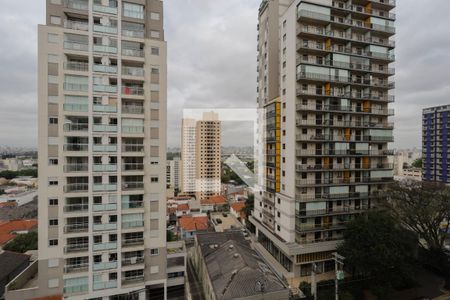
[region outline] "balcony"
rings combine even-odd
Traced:
[[[143,77],[144,75],[144,69],[139,67],[122,66],[122,75],[129,76]]]
[[[64,90],[66,91],[83,92],[87,92],[89,87],[88,84],[84,84],[72,83],[65,82],[64,85]]]
[[[89,69],[89,64],[86,62],[70,61],[68,61],[64,63],[64,69],[67,70],[82,72],[87,72]]]
[[[64,111],[75,112],[88,112],[89,106],[88,108],[88,104],[82,104],[68,103],[64,103],[63,105],[63,109]]]
[[[68,204],[64,206],[64,212],[68,213],[81,212],[87,212],[89,208],[89,205],[86,203],[81,203],[77,204]]]
[[[64,267],[64,271],[65,273],[82,272],[87,272],[89,268],[89,264],[87,263],[83,263],[81,264],[77,264],[65,265]]]
[[[123,86],[122,89],[122,95],[134,95],[143,96],[144,94],[144,88],[139,86]]]
[[[116,172],[117,170],[117,165],[115,164],[94,164],[93,167],[93,171],[96,172]]]
[[[88,1],[72,0],[65,0],[64,2],[64,6],[67,8],[84,11],[88,11],[89,10],[89,6]]]
[[[300,217],[320,216],[321,215],[336,215],[345,214],[358,213],[362,213],[366,211],[366,210],[370,208],[366,205],[362,205],[358,207],[337,207],[324,209],[316,210],[304,210],[296,211],[296,215]]]
[[[79,252],[83,252],[88,251],[89,247],[89,244],[87,243],[82,243],[78,244],[69,244],[64,247],[65,253]]]
[[[78,51],[88,51],[89,49],[89,47],[88,43],[84,43],[73,41],[64,41],[64,49]]]
[[[143,106],[133,105],[122,105],[122,113],[131,114],[143,114],[144,112],[144,108]]]
[[[93,49],[94,52],[108,53],[113,54],[117,54],[117,48],[116,46],[98,45],[94,44]]]
[[[123,171],[143,171],[144,169],[144,164],[142,163],[125,163],[121,165],[123,166],[122,167]]]
[[[104,224],[93,224],[93,231],[108,231],[117,230],[117,223],[108,223]]]
[[[144,145],[142,144],[122,144],[122,152],[144,152]]]
[[[79,192],[87,192],[89,187],[89,184],[87,183],[73,183],[69,184],[66,184],[64,187],[64,192],[68,193]]]
[[[94,24],[93,28],[94,32],[106,33],[111,34],[117,34],[118,30],[116,26],[108,26],[96,24]]]
[[[125,134],[127,133],[132,134],[143,134],[144,132],[144,127],[142,126],[123,125],[122,125],[122,133]]]
[[[64,172],[68,173],[73,172],[87,172],[88,170],[88,165],[87,163],[85,164],[68,164],[64,165]]]
[[[144,183],[142,182],[123,182],[122,185],[122,190],[140,190],[144,188]]]
[[[68,29],[84,31],[88,31],[89,29],[89,23],[87,22],[74,21],[70,20],[65,20],[64,23],[64,28]]]
[[[113,144],[106,145],[100,144],[96,144],[94,145],[93,146],[93,151],[96,152],[117,152],[117,145]]]
[[[306,224],[296,225],[296,229],[295,230],[300,233],[315,231],[332,230],[338,230],[345,229],[346,225],[346,224],[350,223],[347,221],[340,221],[342,222],[332,223],[311,224]]]
[[[140,209],[144,208],[144,204],[143,201],[131,201],[129,202],[122,202],[122,209]]]
[[[118,112],[117,111],[117,106],[107,105],[98,104],[94,104],[93,107],[93,111],[96,112],[114,113]]]
[[[125,247],[137,246],[144,245],[144,238],[131,238],[127,239],[123,239],[122,242],[122,246]]]
[[[98,3],[94,3],[93,6],[93,11],[96,12],[110,14],[117,15],[118,11],[117,3],[115,0],[114,2],[110,2],[110,5],[102,5]]]
[[[122,266],[126,266],[140,264],[144,263],[144,257],[142,256],[134,256],[136,257],[131,257],[123,259],[122,262]]]
[[[96,212],[113,211],[117,210],[117,204],[115,203],[106,203],[104,204],[94,204],[93,207],[93,211]],[[95,228],[95,225],[94,226]]]
[[[115,183],[112,183],[108,184],[93,184],[93,192],[105,192],[116,191],[117,189],[117,184]]]
[[[64,286],[64,294],[68,294],[83,293],[88,292],[89,288],[89,284],[78,284],[76,285]]]
[[[123,15],[124,17],[128,17],[138,19],[144,19],[144,13],[143,11],[141,12],[133,10],[123,8]]]
[[[89,124],[87,123],[65,123],[63,126],[64,131],[69,132],[78,131],[87,132],[89,127]]]
[[[142,30],[124,29],[122,29],[122,35],[125,36],[135,38],[144,38],[145,34],[146,33]]]
[[[135,228],[139,228],[144,226],[144,222],[143,220],[139,220],[137,221],[122,221],[122,229],[128,229]]]
[[[125,56],[136,57],[143,58],[144,56],[144,51],[141,49],[123,48],[122,49],[122,55]]]
[[[117,125],[113,124],[112,125],[108,124],[94,124],[93,127],[93,132],[117,132],[118,128]]]
[[[136,282],[139,282],[144,280],[144,276],[145,275],[141,274],[140,275],[126,276],[123,277],[122,282],[124,284],[128,284]]]
[[[117,242],[110,242],[106,243],[103,243],[93,244],[93,251],[102,251],[113,250],[117,249]]]
[[[95,72],[106,73],[113,74],[117,74],[118,69],[117,66],[111,65],[94,64],[93,67],[93,71]]]
[[[117,269],[118,264],[117,261],[112,261],[110,262],[106,262],[94,263],[93,266],[93,270],[96,271],[100,271],[112,269]]]
[[[118,284],[117,280],[110,280],[112,281],[102,282],[94,282],[93,285],[93,290],[99,290],[108,289],[117,288]]]
[[[111,93],[117,93],[118,89],[117,86],[113,85],[104,85],[94,84],[93,86],[93,90],[94,92]]]
[[[68,224],[64,226],[64,232],[67,233],[74,233],[83,232],[87,232],[89,228],[89,224],[87,223],[76,223],[74,224]]]

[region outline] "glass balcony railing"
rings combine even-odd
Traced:
[[[110,6],[94,3],[93,8],[94,12],[104,13],[117,15],[118,11],[117,4],[117,2],[115,2],[114,5],[108,5]]]
[[[96,132],[117,132],[117,125],[99,124],[94,124],[93,127],[93,131]]]
[[[87,92],[88,90],[88,84],[84,84],[72,83],[65,82],[64,85],[64,90],[67,91],[83,92]]]
[[[123,171],[139,171],[144,170],[144,164],[142,163],[124,163],[122,166]]]
[[[64,267],[64,271],[67,273],[76,272],[80,272],[87,271],[89,268],[89,264],[87,263],[83,263],[81,264],[77,264],[65,265]]]
[[[144,88],[139,86],[123,86],[122,89],[122,95],[137,95],[141,96],[144,95]]]
[[[67,151],[88,151],[88,144],[72,143],[66,143],[68,144],[64,144],[64,150]]]
[[[134,201],[132,202],[122,202],[122,209],[136,209],[143,208],[144,206],[143,201]]]
[[[112,74],[116,74],[118,69],[117,70],[117,66],[110,65],[94,64],[93,67],[93,71],[95,72],[108,73]]]
[[[118,265],[117,261],[113,261],[111,262],[106,262],[94,263],[93,266],[93,270],[96,271],[107,270],[112,269],[116,269]]]
[[[88,22],[84,22],[68,20],[65,20],[64,23],[64,28],[69,29],[85,31],[87,31],[89,30],[89,26]]]
[[[109,242],[107,243],[103,243],[93,244],[93,250],[95,251],[99,251],[112,250],[117,249],[117,242]]]
[[[115,54],[117,53],[117,47],[113,46],[101,45],[94,45],[93,48],[94,52],[110,53]]]
[[[106,85],[94,84],[93,87],[94,92],[98,92],[113,93],[117,93],[117,86],[111,85]]]
[[[88,170],[88,164],[65,164],[63,170],[64,168],[64,172],[70,173],[71,172],[87,172]]]
[[[88,251],[89,247],[89,244],[87,243],[78,243],[76,244],[69,244],[64,247],[65,252],[68,253],[75,252],[79,252]]]
[[[142,31],[140,30],[126,29],[122,29],[122,35],[129,37],[138,38],[144,38],[144,34],[145,34],[143,30]]]
[[[139,134],[140,134],[144,133],[144,127],[142,126],[136,126],[126,125],[122,125],[122,133]]]
[[[101,192],[116,191],[117,189],[117,184],[116,184],[110,183],[112,184],[94,184],[93,187],[93,191],[96,192]]]
[[[142,256],[138,256],[134,257],[124,258],[122,261],[122,266],[125,266],[139,264],[144,262],[144,257]]]
[[[64,288],[64,292],[65,294],[82,293],[87,292],[89,289],[89,285],[87,284],[79,284],[81,285],[77,285],[65,286]]]
[[[117,288],[117,280],[110,280],[112,281],[102,282],[94,282],[93,285],[93,290],[99,290],[108,289]]]
[[[135,221],[122,221],[122,229],[136,228],[143,227],[144,225],[144,221],[142,220],[139,220]]]
[[[70,204],[64,205],[64,212],[69,212],[67,213],[74,212],[81,212],[88,211],[89,207],[90,206],[86,203],[80,203],[76,204]]]
[[[94,104],[93,107],[93,111],[96,112],[103,112],[116,113],[117,111],[117,107],[115,106],[110,105]]]
[[[63,109],[64,111],[77,112],[88,112],[88,104],[82,104],[70,103],[66,103],[64,104],[63,105]]]
[[[122,151],[125,152],[143,152],[144,150],[144,145],[142,144],[123,144],[122,147]]]
[[[124,190],[128,190],[143,189],[144,187],[144,183],[142,182],[123,182],[122,185],[122,189]]]
[[[103,145],[99,144],[101,145],[93,145],[93,151],[96,152],[116,152],[117,150],[117,145]]]
[[[143,114],[144,112],[144,108],[143,106],[133,105],[123,105],[122,108],[122,113],[131,114]]]
[[[64,192],[68,193],[71,192],[87,192],[89,188],[89,187],[88,183],[69,183],[71,184],[66,184],[64,187]]]
[[[64,6],[68,8],[73,9],[79,10],[86,11],[90,8],[89,7],[88,1],[72,0],[65,0],[64,2]]]
[[[68,61],[64,63],[64,69],[67,70],[78,71],[82,72],[86,72],[89,70],[89,66],[87,62]]]
[[[135,76],[143,77],[144,75],[144,69],[142,68],[136,67],[122,66],[122,75]]]
[[[76,223],[72,224],[68,224],[64,226],[64,232],[66,233],[83,232],[87,232],[89,228],[89,224],[87,223]]]
[[[136,11],[124,8],[123,11],[123,16],[126,17],[134,18],[139,19],[144,19],[144,12],[142,11]]]
[[[96,24],[94,24],[93,29],[95,32],[106,33],[113,34],[117,34],[118,30],[117,31],[117,27],[112,26],[108,26]]]
[[[93,171],[96,172],[116,172],[117,170],[117,165],[115,164],[94,164],[93,167]]]
[[[87,51],[89,50],[89,46],[87,42],[85,43],[78,42],[74,41],[64,41],[64,49],[70,50],[81,51]]]
[[[122,55],[126,56],[139,57],[144,57],[144,51],[141,49],[140,49],[122,48]]]
[[[93,224],[93,231],[107,231],[116,230],[117,228],[117,223],[108,223],[106,224]],[[94,249],[95,251],[95,246]]]
[[[103,204],[94,204],[93,206],[93,210],[94,212],[107,211],[112,211],[117,210],[117,204],[115,203],[107,203]]]
[[[144,239],[142,238],[124,238],[122,242],[122,246],[127,247],[125,246],[130,246],[143,245],[144,243]]]

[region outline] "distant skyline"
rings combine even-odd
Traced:
[[[261,0],[185,0],[181,1],[165,1],[165,25],[168,44],[168,147],[179,146],[182,108],[225,108],[256,108],[256,29],[258,9]],[[431,6],[429,1],[407,0],[398,0],[396,11],[397,16],[396,53],[396,102],[392,106],[396,110],[393,148],[406,148],[421,147],[421,110],[425,107],[450,104],[450,40],[444,37],[450,36],[450,20],[446,17],[450,9],[450,0],[434,0]],[[37,25],[45,22],[45,0],[15,0],[3,2],[0,14],[0,64],[2,68],[0,72],[0,104],[0,145],[35,147],[37,142],[37,97],[36,93],[37,79]],[[230,123],[223,127],[223,145],[232,146],[252,145],[252,128]]]

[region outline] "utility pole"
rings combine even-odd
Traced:
[[[343,268],[345,257],[344,257],[340,255],[336,252],[335,251],[332,255],[335,262],[335,300],[339,300],[338,291],[339,291],[338,286],[338,281],[344,278],[344,273]]]

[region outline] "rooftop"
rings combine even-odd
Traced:
[[[196,244],[200,247],[216,297],[223,300],[250,297],[254,295],[268,294],[275,292],[285,292],[288,298],[288,290],[283,283],[271,270],[251,247],[249,243],[240,231],[229,231],[221,233],[201,233],[196,236]]]
[[[222,205],[227,203],[227,201],[225,197],[221,195],[215,195],[208,198],[207,199],[201,200],[201,204],[204,205]]]
[[[0,245],[3,245],[8,242],[16,236],[16,232],[25,231],[31,230],[37,226],[37,220],[35,219],[32,219],[28,220],[14,220],[1,223],[0,224]]]
[[[177,210],[180,211],[188,211],[189,209],[189,205],[187,204],[180,204],[177,206]]]
[[[179,226],[185,231],[206,231],[208,228],[208,217],[206,216],[182,216],[179,220]]]
[[[2,252],[4,253],[0,253],[0,282],[5,278],[7,277],[13,272],[20,266],[24,263],[29,261],[30,257],[30,256],[25,254],[7,251]]]
[[[241,202],[237,202],[233,203],[230,205],[233,210],[237,212],[241,212],[244,208],[245,206],[245,202],[243,201],[239,201]]]

